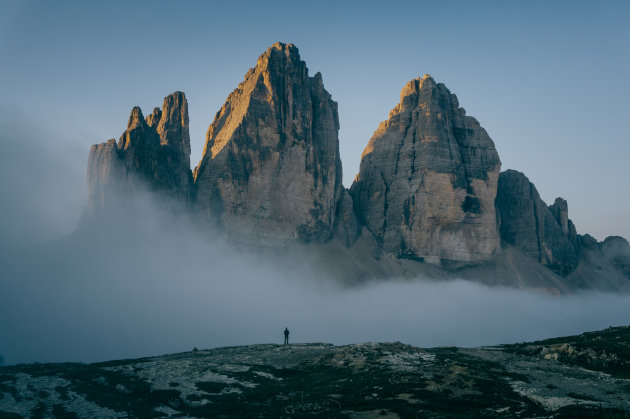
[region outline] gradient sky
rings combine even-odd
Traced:
[[[570,214],[580,233],[590,233],[599,239],[615,234],[630,238],[630,162],[630,103],[630,1],[425,2],[252,1],[154,2],[62,2],[0,1],[0,133],[0,142],[24,148],[10,154],[12,173],[3,159],[3,197],[15,200],[24,199],[17,188],[9,190],[5,179],[26,176],[43,157],[38,151],[42,147],[67,170],[41,180],[48,191],[60,184],[75,195],[51,197],[37,217],[62,219],[60,230],[76,222],[85,198],[84,178],[89,145],[122,135],[132,106],[140,105],[146,115],[172,91],[184,90],[189,101],[193,166],[200,160],[206,129],[212,118],[260,54],[275,41],[295,43],[312,74],[321,71],[326,89],[339,104],[341,153],[345,186],[349,186],[358,170],[361,153],[377,126],[398,102],[400,90],[409,79],[428,73],[455,93],[468,114],[477,118],[495,142],[504,167],[524,171],[548,204],[558,195],[568,199]]]

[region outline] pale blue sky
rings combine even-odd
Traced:
[[[484,126],[495,142],[504,166],[525,172],[548,204],[558,195],[566,198],[579,233],[591,233],[599,239],[615,233],[630,238],[630,163],[629,83],[630,61],[630,1],[425,2],[345,2],[331,1],[303,2],[295,1],[257,2],[113,2],[60,2],[0,1],[0,134],[0,139],[7,148],[39,144],[56,160],[71,156],[79,163],[63,162],[66,172],[50,172],[43,183],[49,191],[58,185],[76,192],[76,196],[44,202],[40,217],[65,217],[62,226],[77,218],[84,195],[84,175],[88,146],[122,134],[132,105],[140,105],[146,115],[175,89],[185,91],[189,101],[193,166],[200,160],[206,129],[230,92],[236,87],[261,52],[277,40],[296,44],[311,73],[322,72],[326,89],[339,104],[341,149],[345,186],[349,186],[358,169],[361,153],[376,127],[398,101],[400,89],[409,79],[428,73],[458,96],[461,105]],[[27,177],[37,159],[31,152],[13,152],[12,168],[24,167],[25,186],[38,181]],[[4,165],[4,179],[19,177]]]

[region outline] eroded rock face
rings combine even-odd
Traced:
[[[321,74],[309,77],[306,65],[300,58],[298,49],[290,44],[276,43],[258,58],[257,65],[246,74],[243,82],[232,92],[208,129],[202,160],[194,172],[196,195],[196,208],[203,219],[216,222],[234,240],[262,244],[285,244],[294,242],[327,241],[331,236],[335,224],[336,205],[342,194],[342,173],[337,134],[339,128],[337,105],[323,86]]]
[[[568,206],[565,200],[558,198],[552,206],[548,207],[541,199],[535,187],[523,173],[513,170],[508,170],[501,173],[499,177],[496,205],[500,216],[500,233],[503,240],[562,276],[566,276],[578,265],[578,241],[575,227],[568,217]]]
[[[578,243],[577,232],[574,223],[569,219],[568,214],[568,205],[567,201],[560,197],[557,197],[554,202],[554,204],[550,205],[549,208],[552,214],[561,228],[563,235],[567,237],[576,250],[579,246]]]
[[[335,222],[335,234],[337,238],[339,238],[346,247],[352,246],[360,235],[362,227],[358,219],[354,210],[352,198],[348,190],[344,188],[340,199],[337,205],[337,212]]]
[[[630,245],[627,240],[619,236],[608,236],[601,244],[601,249],[603,253],[611,262],[615,268],[627,278],[630,280]]]
[[[120,181],[122,174],[122,165],[118,153],[117,145],[115,139],[111,139],[103,143],[92,145],[90,151],[87,170],[88,196],[88,213],[93,215],[106,207],[106,203],[111,201],[119,193]]]
[[[601,243],[588,235],[578,236],[568,214],[568,203],[560,197],[548,207],[524,174],[509,170],[499,175],[500,163],[493,141],[475,119],[467,115],[447,88],[427,75],[410,81],[402,90],[400,103],[390,112],[389,119],[380,124],[363,153],[360,171],[350,191],[343,188],[339,153],[337,105],[324,88],[320,73],[311,78],[295,46],[278,42],[260,56],[256,66],[247,73],[243,82],[232,92],[208,129],[203,157],[193,174],[190,169],[190,148],[187,101],[180,91],[166,97],[162,109],[156,107],[145,119],[139,107],[133,109],[122,137],[92,146],[88,164],[88,214],[107,213],[110,217],[127,216],[129,212],[106,211],[115,203],[147,190],[171,198],[177,209],[190,208],[200,219],[223,229],[232,241],[280,248],[281,260],[293,250],[286,245],[310,242],[309,253],[315,265],[346,281],[405,276],[448,277],[447,270],[433,264],[457,268],[457,276],[484,280],[487,284],[541,287],[563,292],[573,288],[628,289],[630,285],[630,245],[622,238],[610,238]]]
[[[139,107],[134,107],[129,118],[127,128],[116,144],[114,139],[91,147],[88,165],[88,213],[94,214],[107,208],[116,199],[144,190],[163,194],[181,203],[185,206],[189,199],[192,185],[192,174],[190,168],[190,147],[188,109],[186,98],[182,92],[175,92],[164,99],[162,110],[157,108],[145,119]]]
[[[494,205],[500,161],[492,140],[475,119],[465,115],[464,109],[460,108],[456,97],[442,84],[438,84],[429,75],[423,77],[412,80],[401,90],[401,102],[390,112],[389,119],[380,124],[362,155],[360,171],[351,189],[356,209],[361,220],[378,239],[385,251],[401,257],[423,258],[427,261],[444,260],[471,262],[490,259],[501,248]]]

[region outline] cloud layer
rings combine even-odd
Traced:
[[[290,328],[292,342],[326,342],[342,344],[370,341],[398,341],[421,346],[476,346],[529,340],[597,329],[626,322],[630,297],[592,293],[572,296],[556,297],[513,289],[491,288],[464,281],[437,282],[419,279],[411,281],[391,281],[350,288],[342,288],[319,274],[290,261],[278,266],[255,255],[244,253],[218,240],[209,241],[184,220],[174,220],[164,214],[147,213],[143,208],[141,218],[128,217],[129,224],[107,224],[49,245],[5,252],[2,258],[3,291],[0,296],[0,350],[8,363],[42,361],[92,361],[152,355],[210,347],[274,342],[281,343],[284,326]]]
[[[86,201],[85,173],[88,153],[88,147],[76,138],[78,132],[61,133],[38,122],[20,110],[4,105],[0,105],[0,143],[2,147],[0,158],[0,211],[2,217],[0,224],[0,245],[21,245],[54,239],[73,230]]]
[[[581,332],[627,323],[630,297],[592,293],[561,298],[512,289],[491,288],[463,281],[396,280],[343,289],[305,262],[309,257],[274,262],[230,245],[186,219],[171,216],[160,209],[168,206],[147,196],[137,196],[135,201],[95,226],[81,228],[78,232],[61,239],[76,227],[85,199],[84,175],[88,149],[75,146],[78,142],[45,129],[38,129],[21,113],[3,109],[0,127],[4,152],[0,156],[0,177],[2,221],[0,239],[0,352],[7,363],[46,361],[93,361],[152,355],[210,347],[282,341],[282,331],[288,326],[293,342],[326,342],[342,344],[370,341],[398,341],[421,346],[459,345],[472,346],[522,341]]]

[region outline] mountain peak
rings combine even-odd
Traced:
[[[494,204],[500,161],[492,140],[474,118],[466,117],[455,97],[443,84],[438,84],[428,75],[410,80],[401,91],[401,102],[390,112],[389,119],[381,123],[363,152],[359,174],[351,189],[358,213],[367,227],[377,238],[384,250],[398,257],[437,261],[441,260],[471,262],[487,260],[493,257],[500,248]]]
[[[136,106],[135,105],[132,109],[128,122],[127,129],[132,129],[139,125],[143,125],[146,123],[140,107]]]
[[[409,81],[405,87],[403,87],[403,91],[411,86],[413,86],[416,88],[413,90],[417,91],[424,87],[427,87],[436,85],[435,79],[426,73],[421,77],[417,77]]]
[[[324,241],[330,238],[334,226],[337,203],[342,191],[341,172],[337,132],[339,128],[337,106],[323,86],[321,76],[309,77],[306,65],[295,46],[277,42],[261,54],[255,67],[249,70],[243,81],[229,96],[207,131],[206,142],[202,159],[194,173],[197,207],[210,220],[217,220],[235,240],[269,243]]]
[[[301,60],[298,48],[290,43],[286,43],[276,42],[263,53],[259,58],[253,72],[249,72],[254,74],[262,72],[268,72],[274,74],[296,74],[302,78],[308,77],[308,71],[305,62]]]
[[[434,79],[428,74],[424,74],[424,76],[415,78],[411,80],[401,89],[400,98],[400,103],[392,111],[392,113],[397,113],[407,109],[414,108],[423,103],[430,101],[431,96],[438,96],[432,92],[438,87],[438,86]]]
[[[524,174],[511,170],[499,174],[501,162],[493,142],[477,120],[467,115],[454,94],[427,73],[406,82],[400,92],[400,101],[374,133],[362,155],[360,171],[349,191],[343,188],[338,133],[339,128],[338,107],[324,87],[321,72],[311,77],[294,44],[276,42],[259,55],[255,66],[246,73],[242,82],[232,91],[208,128],[203,156],[193,174],[190,170],[190,144],[188,106],[184,93],[177,91],[166,97],[161,108],[155,108],[145,119],[139,106],[132,109],[126,130],[119,139],[92,146],[88,164],[88,211],[91,216],[146,189],[172,199],[199,216],[198,220],[216,226],[232,241],[267,246],[291,246],[297,243],[331,243],[327,251],[321,246],[321,258],[338,267],[324,266],[336,276],[347,273],[356,279],[383,276],[414,275],[438,269],[408,260],[439,264],[448,269],[461,267],[472,268],[480,262],[491,262],[497,267],[488,282],[541,285],[562,291],[577,286],[622,290],[630,286],[630,247],[623,239],[611,238],[600,244],[591,236],[578,236],[565,200],[560,198],[547,207]],[[338,255],[339,244],[348,249],[347,257]]]
[[[146,118],[146,122],[149,127],[153,127],[157,125],[161,119],[162,113],[161,109],[157,107],[154,107],[152,114],[147,116]]]
[[[267,51],[276,50],[285,51],[289,51],[293,50],[298,51],[298,49],[295,45],[291,43],[276,42],[270,47],[269,47]]]
[[[288,56],[293,56],[297,55],[299,59],[299,50],[294,44],[290,43],[276,42],[266,50],[262,55],[272,55],[276,54]]]
[[[190,149],[188,110],[185,95],[181,92],[175,92],[164,99],[162,109],[155,107],[145,120],[140,107],[136,106],[132,109],[125,132],[120,137],[117,144],[114,140],[93,146],[90,151],[88,170],[88,210],[91,215],[108,209],[119,202],[119,198],[146,188],[153,192],[160,191],[187,206],[192,182],[189,157]]]
[[[157,126],[157,131],[160,136],[160,141],[162,145],[169,144],[178,151],[180,158],[182,158],[185,166],[190,166],[189,158],[191,151],[190,145],[189,126],[188,105],[184,92],[177,91],[164,98],[161,114],[161,117]]]

